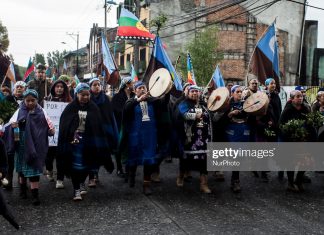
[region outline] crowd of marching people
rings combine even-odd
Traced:
[[[160,182],[160,165],[165,158],[179,158],[179,169],[175,181],[177,187],[184,187],[186,179],[190,179],[192,170],[200,173],[200,192],[211,193],[208,183],[207,156],[207,142],[244,142],[315,141],[319,139],[313,126],[308,126],[310,135],[303,139],[293,139],[286,133],[282,133],[280,127],[293,119],[305,119],[305,114],[312,112],[324,113],[324,92],[320,91],[314,104],[310,105],[305,98],[305,90],[300,86],[290,93],[288,103],[282,108],[275,79],[269,78],[265,81],[265,89],[260,91],[258,79],[250,79],[247,87],[227,83],[229,96],[228,104],[221,110],[212,113],[207,106],[209,94],[197,86],[189,83],[184,84],[183,93],[179,95],[169,92],[158,98],[151,97],[147,85],[141,81],[133,81],[131,77],[123,77],[118,92],[112,97],[107,95],[99,78],[93,78],[87,83],[80,83],[73,87],[70,80],[65,74],[51,84],[46,79],[44,66],[40,64],[36,69],[36,78],[27,84],[21,81],[16,82],[12,93],[4,88],[1,93],[1,98],[14,105],[16,110],[1,133],[0,146],[1,155],[0,164],[0,175],[5,189],[12,190],[14,181],[13,172],[17,172],[21,198],[26,198],[31,191],[33,205],[40,205],[40,200],[38,195],[40,178],[45,170],[49,181],[56,181],[56,189],[63,189],[66,178],[71,178],[73,187],[73,201],[80,201],[87,192],[87,187],[97,187],[99,169],[102,165],[109,173],[114,171],[115,161],[117,175],[124,178],[131,188],[135,186],[137,167],[143,165],[143,193],[149,196],[152,192],[151,182]],[[43,107],[45,101],[63,102],[68,103],[60,118],[57,146],[49,146],[47,137],[55,135],[55,128]],[[257,92],[263,92],[269,101],[265,111],[252,116],[243,109],[244,101]],[[288,190],[295,192],[304,192],[303,183],[310,180],[304,171],[287,171]],[[233,171],[231,177],[231,188],[234,193],[240,192],[240,171]],[[268,172],[253,172],[254,175],[262,178],[264,182],[268,182]],[[224,180],[224,172],[211,172],[219,180]],[[278,179],[282,180],[285,172],[278,172]],[[272,135],[266,135],[264,129],[271,130]],[[54,179],[53,169],[57,169],[56,179]]]

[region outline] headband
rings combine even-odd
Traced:
[[[231,93],[233,93],[241,86],[239,85],[234,85],[231,89]]]
[[[83,91],[84,90],[90,90],[90,88],[88,84],[84,83],[80,83],[76,86],[75,90],[75,94],[77,94]]]
[[[23,94],[23,98],[25,98],[30,95],[37,99],[38,99],[38,94],[36,90],[32,89],[27,89]]]

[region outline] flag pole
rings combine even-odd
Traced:
[[[10,60],[10,63],[8,67],[5,75],[1,84],[1,88],[3,86],[6,80],[8,72],[10,68],[10,66],[12,62]]]
[[[245,82],[246,87],[248,84],[248,79],[249,69],[252,59],[253,56],[258,44],[266,33],[272,24],[276,23],[276,21],[278,17],[277,15],[274,20],[266,29],[262,34],[258,40],[251,54],[251,56],[249,60],[249,64],[248,62],[246,77]]]
[[[7,75],[6,77],[7,73],[6,72],[6,75],[5,75],[1,84],[1,88],[3,86],[5,81],[6,81],[6,79]]]
[[[180,60],[181,56],[182,55],[179,55],[175,63],[175,72],[177,72],[176,69],[177,71],[177,66]],[[181,79],[181,85],[183,82],[182,77]]]
[[[214,72],[216,71],[214,71],[211,77],[211,78],[205,87],[203,91],[205,92],[208,88],[210,83],[211,83],[211,82],[213,78]],[[217,64],[215,70],[216,70],[219,65],[220,64]],[[216,84],[215,83],[215,85],[216,85]]]

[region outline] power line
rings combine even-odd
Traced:
[[[231,3],[233,1],[229,0],[231,1],[224,2],[220,4],[218,3],[214,5],[207,7],[208,8],[197,9],[197,7],[193,10],[187,14],[186,14],[173,18],[172,21],[169,21],[170,24],[170,22],[175,23],[180,22],[188,18],[195,17],[193,16],[197,17],[197,13],[199,13],[211,11],[215,8],[218,7],[220,7],[227,4]]]
[[[192,21],[198,19],[202,18],[218,11],[226,9],[230,7],[235,6],[239,4],[248,1],[246,0],[242,0],[240,1],[226,5],[227,6],[220,7],[215,10],[213,10],[209,12],[202,14],[191,19],[183,21],[183,22],[171,25],[163,28],[163,29],[167,29],[167,28],[179,26],[179,25],[187,23]]]
[[[177,26],[183,24],[188,23],[186,22],[194,21],[199,22],[195,20],[204,17],[202,16],[197,16],[198,15],[195,13],[201,11],[201,12],[209,10],[207,11],[209,12],[205,12],[204,15],[208,15],[224,9],[229,8],[233,6],[237,5],[237,8],[234,10],[234,12],[240,9],[240,7],[247,8],[248,8],[257,3],[259,1],[257,0],[256,0],[248,6],[249,2],[254,0],[248,0],[246,1],[237,2],[233,5],[232,1],[224,2],[221,4],[216,4],[210,7],[202,9],[198,11],[192,11],[193,12],[188,14],[195,14],[196,16],[196,17],[192,18],[189,20],[177,24],[169,25],[161,29],[162,30],[164,30],[168,28]],[[225,6],[222,8],[220,8],[220,7],[228,3],[232,3]],[[219,7],[215,10],[210,10],[216,7]],[[183,16],[180,16],[181,20],[185,19],[183,17]],[[177,21],[171,21],[172,22],[176,22],[180,20],[175,20]],[[233,12],[233,11],[231,12],[232,14]],[[170,22],[170,21],[168,22],[169,24]],[[184,17],[187,18],[189,17]],[[204,23],[203,21],[202,23]],[[153,32],[155,32],[154,30]]]
[[[291,2],[305,6],[320,10],[324,10],[324,8],[317,7],[312,5],[310,5],[306,3],[302,3],[297,1],[291,0],[285,0]]]
[[[275,1],[258,6],[254,8],[240,13],[233,16],[230,16],[217,21],[214,21],[205,25],[198,27],[196,27],[193,29],[188,30],[180,32],[165,36],[164,36],[160,38],[165,38],[170,37],[181,34],[189,32],[194,31],[197,29],[208,27],[208,26],[216,24],[223,21],[238,17],[239,16],[248,13],[254,13],[252,12],[256,10],[256,11],[260,10],[260,7],[263,11],[264,7],[266,9],[273,5],[275,3],[281,0],[273,0]]]

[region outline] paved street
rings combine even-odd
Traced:
[[[175,182],[177,167],[177,160],[172,163],[163,163],[161,173],[163,183],[153,186],[154,194],[148,197],[144,196],[141,191],[142,167],[138,171],[136,186],[132,189],[114,174],[108,175],[103,168],[100,172],[100,185],[95,189],[90,189],[82,202],[72,202],[72,186],[69,180],[65,181],[66,188],[62,190],[55,189],[55,183],[46,182],[46,177],[42,177],[40,196],[42,203],[38,208],[31,205],[31,194],[27,200],[18,199],[19,190],[16,185],[12,192],[4,192],[15,214],[22,227],[19,233],[14,230],[4,219],[0,218],[0,234],[72,234],[78,233],[87,234],[280,234],[324,234],[324,200],[324,175],[311,173],[312,183],[306,185],[306,192],[301,194],[286,193],[286,181],[280,184],[273,172],[269,183],[264,183],[247,172],[241,174],[242,193],[238,195],[232,194],[229,188],[230,180],[230,173],[226,173],[226,182],[216,182],[211,175],[208,181],[213,192],[210,196],[199,193],[199,183],[198,174],[194,173],[192,182],[185,184],[183,189],[176,188]]]

